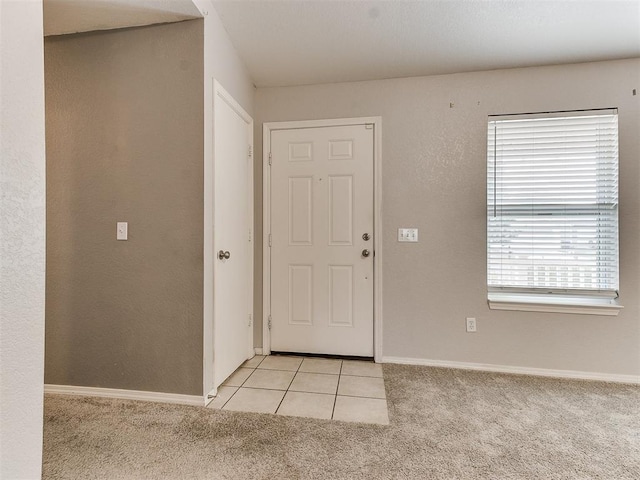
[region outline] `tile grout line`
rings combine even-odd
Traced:
[[[303,393],[325,395],[336,395],[339,383],[340,373],[336,374],[334,373],[312,372],[301,371],[300,368],[302,368],[302,363],[294,378],[297,377],[297,374],[310,375],[322,375],[332,377],[338,377],[338,381],[336,385],[334,393],[323,392],[317,391],[295,390],[291,390],[292,383],[289,387],[288,392],[290,391],[294,393]],[[342,365],[342,361],[340,361],[340,365]]]
[[[341,374],[339,373],[333,373],[317,372],[299,371],[295,373],[297,373],[315,375],[323,375],[334,376],[338,376]]]
[[[235,395],[240,389],[242,387],[237,387],[236,391],[234,392],[220,408],[220,410],[224,410],[223,409],[226,405]],[[231,388],[233,388],[232,386]]]
[[[342,395],[337,395],[337,396],[353,398],[361,398],[368,399],[381,400],[385,400],[386,402],[386,393],[384,398],[378,397],[363,396],[353,395],[348,395],[340,394]]]
[[[273,391],[286,392],[289,390],[285,390],[281,388],[273,388],[257,387],[245,386],[247,387],[242,387],[243,389],[248,390],[260,390]]]
[[[334,420],[335,408],[336,405],[339,388],[341,378],[342,374],[342,369],[345,361],[341,361],[340,366],[340,371],[338,377],[338,383],[336,387],[336,393],[334,397],[334,402],[331,416],[331,420]]]
[[[304,360],[305,359],[302,359],[295,372],[293,377],[290,382],[289,385],[285,391],[285,392],[274,413],[276,415],[289,390],[296,376],[299,371],[299,369],[302,364]]]
[[[249,375],[247,377],[241,384],[242,385],[238,386],[236,390],[229,398],[220,408],[221,411],[229,402],[238,392],[246,382],[251,375],[257,370],[257,365],[256,368],[252,368],[253,372]],[[262,362],[261,360],[260,364]],[[241,368],[243,367],[238,367]]]
[[[238,392],[251,375],[257,370],[258,366],[263,362],[266,357],[267,356],[263,356],[262,360],[260,360],[256,366],[257,367],[252,368],[253,372],[249,375],[247,377],[241,384],[241,385],[237,387],[235,392],[229,397],[219,409],[219,410],[223,410],[224,408],[229,402]],[[251,368],[249,367],[242,367],[242,365],[238,368]],[[227,387],[233,388],[233,386],[231,386],[227,385]],[[220,385],[224,387],[224,384]]]

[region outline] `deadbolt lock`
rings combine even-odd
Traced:
[[[364,233],[362,236],[362,238],[364,241],[368,241],[370,239],[370,235],[368,233]]]

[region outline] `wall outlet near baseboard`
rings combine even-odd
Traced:
[[[476,332],[477,331],[477,327],[476,318],[468,317],[466,319],[466,331],[470,333]]]

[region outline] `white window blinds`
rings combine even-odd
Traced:
[[[539,293],[579,294],[616,297],[618,288],[618,127],[616,110],[553,114],[493,117],[488,121],[487,232],[488,283],[490,290]]]

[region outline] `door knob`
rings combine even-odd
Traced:
[[[367,257],[371,254],[370,253],[368,249],[364,249],[361,254],[362,254],[362,256],[366,258]]]
[[[228,251],[220,250],[218,253],[218,258],[221,260],[230,258],[230,252]]]
[[[368,241],[370,239],[370,235],[368,233],[364,233],[362,236],[362,238],[364,241]]]

